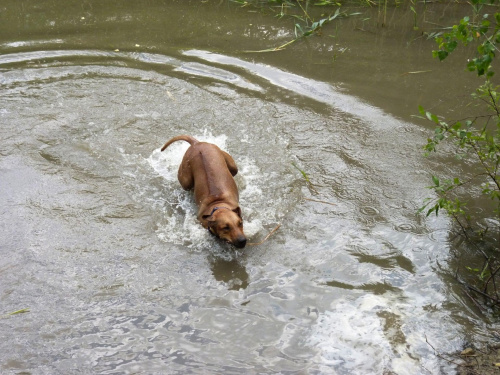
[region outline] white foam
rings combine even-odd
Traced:
[[[311,334],[307,341],[311,345],[319,349],[319,362],[331,368],[338,369],[340,373],[349,373],[354,372],[370,374],[381,374],[386,370],[389,359],[392,355],[391,346],[384,334],[383,327],[381,320],[376,314],[380,310],[387,307],[387,300],[373,295],[365,295],[354,301],[343,300],[336,303],[334,311],[326,311],[319,316],[317,323],[313,326]]]
[[[179,141],[170,145],[165,151],[161,152],[161,148],[154,150],[151,156],[147,160],[156,172],[170,182],[177,182],[177,171],[179,166],[186,151],[190,145],[184,141]],[[213,136],[205,131],[203,135],[194,137],[200,141],[207,142],[215,144],[225,151],[227,136],[223,135],[217,136]]]
[[[408,322],[412,320],[408,317],[419,318],[424,315],[421,308],[405,305],[399,297],[394,298],[387,294],[379,295],[365,294],[353,300],[341,299],[333,303],[330,311],[326,311],[320,314],[306,341],[307,345],[318,349],[316,362],[322,364],[323,371],[330,374],[333,370],[341,374],[359,373],[368,374],[381,374],[387,372],[392,372],[403,375],[408,375],[422,373],[423,367],[432,373],[438,373],[441,365],[419,333]],[[431,339],[438,344],[440,340],[449,342],[453,334]],[[388,321],[387,316],[391,317]]]

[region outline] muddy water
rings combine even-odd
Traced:
[[[444,354],[460,350],[467,341],[481,343],[489,328],[448,277],[450,221],[444,217],[425,220],[414,213],[427,195],[429,171],[438,166],[420,156],[429,129],[413,117],[419,103],[438,110],[458,112],[464,101],[461,90],[475,83],[455,79],[451,67],[461,67],[459,58],[441,66],[430,58],[432,42],[418,36],[406,11],[391,10],[387,28],[377,27],[377,12],[339,22],[321,37],[312,38],[278,54],[245,53],[282,44],[294,35],[289,23],[223,2],[157,1],[129,4],[116,1],[99,2],[4,1],[0,8],[0,151],[1,223],[0,286],[1,314],[29,307],[31,312],[1,319],[0,368],[2,373],[62,374],[73,373],[251,373],[422,374],[454,373],[455,366],[437,357],[427,341]],[[238,251],[218,242],[197,224],[192,196],[180,188],[175,175],[186,146],[178,142],[162,154],[159,149],[168,138],[184,133],[217,144],[234,156],[240,170],[237,177],[246,232],[257,243],[280,223],[280,229],[265,243]],[[443,8],[439,4],[420,13],[420,28],[442,21]],[[446,9],[454,18],[464,9]]]

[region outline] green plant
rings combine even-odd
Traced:
[[[3,319],[12,317],[13,315],[26,313],[30,311],[30,309],[29,308],[25,308],[23,309],[22,309],[12,312],[2,315],[0,315],[0,319]]]
[[[474,59],[470,60],[467,66],[470,71],[476,71],[479,76],[486,75],[487,79],[493,76],[492,64],[495,54],[498,49],[497,45],[500,43],[500,13],[495,13],[493,17],[488,14],[479,15],[476,7],[472,21],[470,17],[465,17],[456,25],[454,25],[450,31],[436,38],[440,49],[433,51],[433,55],[442,61],[452,52],[457,48],[459,42],[466,45],[472,42],[478,42],[477,51],[477,55]],[[474,0],[473,3],[484,3],[484,0]],[[490,18],[494,18],[493,26]],[[493,1],[498,3],[498,0]]]
[[[476,173],[464,180],[458,177],[444,180],[432,175],[433,186],[429,187],[435,191],[437,198],[429,201],[420,209],[420,213],[427,208],[427,216],[434,212],[436,215],[443,209],[458,222],[462,229],[467,229],[470,225],[470,216],[467,211],[467,202],[462,201],[456,194],[457,189],[466,185],[477,184],[481,185],[481,193],[492,201],[492,214],[500,218],[500,177],[499,173],[500,159],[500,114],[498,106],[499,97],[496,88],[492,87],[491,82],[487,82],[477,90],[476,99],[486,101],[494,113],[461,121],[457,121],[450,124],[443,120],[419,107],[421,113],[437,125],[433,137],[429,138],[425,147],[426,155],[436,151],[439,144],[444,141],[454,142],[457,161],[472,162],[476,165]]]
[[[426,111],[420,107],[420,112],[437,125],[433,137],[429,139],[425,148],[427,156],[430,152],[436,151],[438,144],[446,140],[451,140],[457,147],[456,157],[462,161],[474,159],[478,167],[478,173],[467,181],[462,181],[458,178],[442,181],[437,177],[433,176],[433,184],[432,188],[437,194],[438,198],[427,212],[427,216],[434,211],[437,215],[440,209],[444,209],[464,227],[464,223],[460,218],[470,219],[465,210],[466,203],[452,195],[456,190],[465,184],[477,183],[481,185],[483,194],[494,202],[494,214],[498,219],[500,207],[500,179],[498,172],[500,161],[500,109],[499,105],[500,93],[490,80],[494,74],[492,63],[500,41],[500,13],[496,13],[491,17],[487,13],[481,14],[484,5],[488,3],[500,3],[500,0],[472,0],[473,12],[472,18],[467,16],[462,19],[447,32],[434,38],[440,49],[433,51],[433,56],[442,61],[461,44],[466,45],[473,42],[477,42],[477,55],[467,63],[468,70],[476,72],[478,76],[486,76],[486,82],[479,87],[473,95],[473,100],[485,102],[488,113],[461,121],[449,123]],[[489,19],[494,18],[493,24]],[[427,208],[428,204],[421,209]]]
[[[409,5],[410,10],[413,15],[413,20],[414,24],[413,26],[414,30],[418,30],[417,18],[418,16],[416,9],[416,0],[410,0],[410,7]]]
[[[298,41],[313,35],[321,35],[324,26],[337,19],[361,14],[357,12],[349,14],[340,11],[341,3],[336,0],[274,0],[229,0],[244,6],[253,6],[261,10],[269,10],[275,13],[277,18],[291,18],[294,22],[294,30],[295,38],[285,43],[278,46],[262,50],[254,51],[246,51],[249,52],[271,52],[280,51],[288,47]],[[314,8],[321,8],[321,17],[317,21],[309,12]],[[333,7],[328,14],[322,10]]]
[[[317,194],[318,192],[315,188],[311,181],[310,181],[309,177],[305,171],[301,169],[293,162],[291,164],[300,172],[306,182],[307,187],[312,191]]]
[[[304,38],[306,38],[312,35],[321,33],[323,27],[327,24],[338,18],[347,16],[347,13],[341,13],[339,7],[332,15],[322,18],[318,21],[314,21],[309,15],[306,10],[302,8],[304,13],[304,17],[295,15],[294,17],[302,21],[303,22],[296,22],[294,26],[295,34],[295,38],[279,46],[267,49],[256,51],[248,51],[251,52],[273,52],[282,50],[294,43]],[[359,13],[353,13],[348,16],[355,15]]]
[[[481,258],[483,263],[481,267],[464,266],[474,281],[474,285],[466,284],[467,289],[496,307],[500,307],[500,300],[497,288],[497,284],[500,272],[500,264],[498,254],[500,238],[495,238],[495,234],[500,235],[500,89],[491,82],[494,75],[493,63],[500,44],[500,13],[496,13],[492,16],[484,12],[486,5],[499,6],[500,0],[471,0],[472,15],[463,18],[447,32],[434,35],[439,48],[433,52],[433,56],[443,61],[461,45],[468,45],[472,43],[476,44],[476,56],[468,61],[467,66],[468,70],[475,73],[480,77],[485,77],[485,81],[472,95],[474,103],[485,103],[487,111],[483,114],[456,121],[447,121],[419,107],[420,113],[436,124],[435,132],[424,147],[426,155],[438,151],[443,142],[451,142],[457,163],[465,163],[472,172],[465,177],[461,176],[445,179],[433,175],[431,188],[435,193],[435,198],[426,200],[425,204],[419,211],[437,215],[442,210],[455,219],[468,243],[477,251],[478,258],[471,261],[477,264]],[[487,214],[489,225],[473,228],[477,222],[477,218],[471,216],[469,205],[471,200],[488,199],[490,210]],[[479,242],[488,236],[488,242]],[[467,293],[479,307],[476,299]],[[479,234],[472,238],[471,233]],[[469,193],[468,199],[463,197]]]

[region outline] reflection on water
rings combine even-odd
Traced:
[[[227,284],[229,290],[235,290],[246,289],[248,285],[249,280],[249,276],[245,268],[238,259],[230,260],[221,259],[216,257],[211,260],[211,267],[214,278],[218,281],[221,281]]]
[[[415,215],[416,204],[426,196],[428,161],[420,158],[419,146],[426,138],[419,126],[359,100],[319,76],[291,73],[271,64],[227,52],[215,52],[191,35],[150,38],[155,46],[145,46],[145,37],[164,30],[155,22],[134,41],[129,26],[147,14],[157,20],[173,9],[187,9],[179,2],[152,2],[143,11],[136,4],[122,10],[113,2],[101,6],[104,16],[94,17],[95,8],[70,2],[75,17],[70,23],[67,12],[37,14],[37,22],[18,16],[15,22],[25,23],[30,34],[52,27],[62,34],[45,38],[7,33],[0,42],[0,120],[1,245],[0,250],[1,299],[6,312],[29,306],[30,313],[0,320],[1,329],[10,338],[0,344],[2,373],[73,373],[85,369],[97,373],[293,373],[382,374],[453,373],[455,367],[436,356],[427,339],[443,353],[460,350],[470,323],[478,319],[441,278],[440,269],[447,269],[449,221],[444,216],[424,222]],[[214,238],[197,223],[192,193],[181,190],[175,174],[188,144],[177,143],[162,153],[158,150],[168,138],[185,133],[217,144],[231,153],[239,166],[238,183],[246,233],[257,243],[279,223],[281,227],[267,242],[238,252]],[[102,17],[124,33],[118,40],[113,29],[100,38],[94,31],[105,27]],[[97,46],[64,26],[82,23]],[[116,45],[131,42],[135,46],[126,52]],[[185,18],[186,30],[200,18]],[[235,7],[218,13],[235,16]],[[109,18],[112,9],[124,11]],[[205,3],[199,12],[210,12]]]

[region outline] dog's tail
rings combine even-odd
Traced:
[[[177,141],[182,140],[187,142],[191,144],[191,145],[200,142],[193,137],[188,135],[179,135],[181,136],[177,136],[169,140],[161,149],[161,151],[163,151],[171,144]]]

